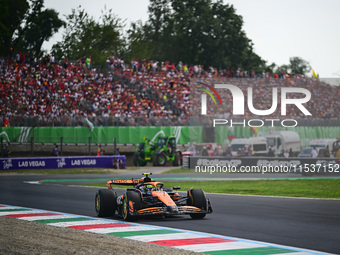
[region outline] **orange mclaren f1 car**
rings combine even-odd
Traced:
[[[107,185],[108,189],[102,189],[97,191],[95,199],[95,207],[98,217],[110,217],[114,216],[116,212],[126,220],[133,220],[139,216],[156,215],[164,216],[185,214],[189,214],[192,218],[199,219],[205,217],[207,214],[212,213],[212,207],[203,190],[190,188],[187,192],[187,196],[181,196],[176,190],[180,187],[169,188],[171,187],[163,187],[163,183],[152,180],[149,176],[152,173],[144,173],[141,179],[120,179],[108,180]],[[112,187],[112,185],[130,185],[134,188],[130,188],[122,195],[117,197],[117,194]]]

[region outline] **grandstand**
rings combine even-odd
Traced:
[[[168,62],[161,62],[132,60],[128,66],[124,60],[109,56],[107,63],[107,69],[104,73],[94,69],[88,69],[81,61],[73,63],[66,60],[59,62],[53,62],[49,59],[34,63],[29,57],[26,61],[17,62],[6,59],[1,59],[0,84],[0,126],[18,127],[23,126],[41,127],[46,126],[86,126],[86,118],[96,126],[185,126],[190,125],[190,117],[200,117],[200,100],[196,100],[198,92],[195,88],[197,80],[208,84],[221,83],[227,83],[236,85],[246,92],[247,87],[252,87],[254,92],[254,106],[258,109],[268,109],[271,105],[271,88],[276,87],[302,87],[308,89],[312,95],[312,99],[308,102],[306,107],[311,110],[313,120],[338,120],[340,116],[339,87],[330,85],[313,78],[308,78],[301,75],[274,74],[262,73],[257,75],[254,71],[230,70],[218,70],[212,66],[204,70],[201,65],[188,66],[180,62],[175,65]],[[211,103],[208,108],[208,115],[220,117],[231,116],[231,103],[223,108],[215,109]],[[287,118],[305,118],[300,112],[292,107],[288,109]],[[227,92],[222,92],[221,97],[223,102],[232,102],[231,94]],[[278,118],[280,113],[280,108],[269,117]],[[250,118],[251,114],[246,112],[244,118]]]
[[[310,138],[323,138],[331,134],[338,134],[339,119],[340,115],[339,94],[339,87],[333,86],[314,78],[308,78],[301,75],[275,74],[264,73],[258,74],[253,71],[234,70],[219,70],[213,67],[204,69],[202,65],[188,66],[179,61],[178,64],[133,59],[130,63],[116,57],[108,57],[105,71],[94,68],[89,68],[81,60],[73,62],[66,60],[56,62],[48,57],[37,63],[32,57],[27,57],[21,61],[13,61],[9,59],[0,59],[0,107],[1,143],[10,142],[14,155],[49,155],[55,144],[60,144],[61,151],[68,155],[81,154],[86,155],[95,153],[97,144],[103,144],[108,152],[112,152],[113,138],[116,137],[122,152],[133,152],[133,144],[138,143],[144,135],[152,136],[158,132],[172,133],[176,128],[180,128],[178,144],[187,145],[191,142],[223,142],[226,132],[224,126],[216,131],[211,124],[211,118],[255,118],[247,110],[244,116],[232,116],[232,97],[229,91],[217,90],[223,102],[223,107],[215,107],[212,100],[208,100],[208,111],[206,117],[200,114],[201,92],[196,88],[200,82],[207,84],[225,83],[235,85],[242,89],[245,94],[248,87],[252,87],[254,94],[253,99],[255,109],[269,109],[272,102],[271,91],[273,87],[302,87],[309,90],[313,96],[306,106],[312,114],[312,118],[305,118],[298,110],[288,106],[287,118],[299,119],[298,131],[301,137]],[[237,136],[253,136],[250,128],[236,127]],[[277,111],[265,118],[280,118],[280,106]],[[85,126],[91,126],[90,130]]]

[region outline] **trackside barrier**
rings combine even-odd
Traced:
[[[195,170],[200,169],[202,173],[208,170],[213,170],[216,172],[235,172],[235,170],[244,169],[244,172],[255,172],[256,169],[259,172],[274,172],[287,172],[295,169],[302,165],[311,172],[320,172],[327,171],[323,168],[325,167],[315,166],[322,163],[326,162],[331,165],[333,169],[331,171],[340,175],[339,159],[333,158],[302,158],[294,157],[290,158],[272,157],[239,157],[235,158],[217,157],[199,157],[183,157],[183,168],[187,168]]]
[[[86,156],[64,157],[43,157],[11,158],[0,158],[0,170],[13,170],[36,169],[53,169],[76,168],[113,168],[115,162],[115,165],[119,165],[119,162],[121,162],[119,168],[126,168],[126,159],[125,155],[120,155],[118,156]]]
[[[190,167],[190,157],[188,156],[183,156],[183,168],[185,169],[189,169]]]

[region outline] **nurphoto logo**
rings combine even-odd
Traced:
[[[281,116],[287,116],[287,105],[294,105],[306,116],[310,116],[312,115],[303,104],[307,103],[311,99],[311,95],[310,91],[304,88],[290,87],[282,87],[280,100],[281,106]],[[217,97],[222,107],[222,101],[220,96],[215,89],[227,89],[232,93],[233,103],[232,111],[233,115],[244,115],[245,111],[244,107],[245,103],[245,97],[243,91],[235,85],[227,84],[215,84],[213,87],[206,84],[200,83],[210,89]],[[220,125],[225,125],[229,123],[230,126],[237,125],[241,125],[245,127],[247,125],[251,127],[262,127],[267,122],[271,123],[272,128],[275,122],[280,122],[283,127],[295,127],[299,123],[294,119],[286,119],[282,120],[276,119],[251,119],[247,121],[236,122],[232,120],[222,119],[213,119],[213,126]],[[247,103],[248,109],[253,115],[264,116],[272,114],[277,110],[278,102],[278,88],[272,88],[272,106],[268,109],[255,109],[253,101],[253,87],[247,87]],[[206,94],[201,94],[201,115],[207,115],[207,94],[212,98],[217,107],[217,103],[212,93],[205,88],[201,88]],[[288,98],[287,94],[303,94],[304,98]],[[289,125],[288,123],[293,123]]]

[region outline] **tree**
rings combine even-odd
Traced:
[[[95,21],[93,17],[90,17],[80,6],[76,9],[73,9],[71,14],[66,16],[67,24],[62,40],[53,46],[52,50],[59,59],[66,57],[73,60],[76,60],[83,56],[90,56],[94,62],[104,65],[106,57],[110,55],[120,55],[124,49],[124,41],[122,38],[121,31],[122,25],[120,19],[109,10],[104,9],[99,22]]]
[[[311,67],[309,63],[303,59],[299,57],[291,57],[290,60],[289,69],[292,74],[301,74],[305,75],[307,73],[311,71]]]
[[[280,74],[283,73],[288,73],[290,72],[290,68],[289,66],[284,64],[284,65],[279,66],[276,70],[275,72]]]
[[[156,60],[167,60],[176,59],[173,50],[174,46],[172,40],[173,26],[172,22],[170,0],[151,0],[148,9],[149,17],[148,21],[144,24],[140,21],[133,23],[128,31],[128,38],[127,58],[151,59]]]
[[[29,8],[29,3],[25,0],[0,0],[0,40],[1,46],[0,51],[0,55],[7,56],[9,50],[12,46],[13,41],[15,32],[19,29],[27,12]]]
[[[300,74],[305,75],[309,72],[311,71],[311,67],[309,63],[301,58],[299,57],[291,57],[288,65],[284,64],[285,65],[280,66],[276,69],[276,73],[281,73]]]
[[[32,18],[32,22],[27,26],[27,28],[23,34],[21,39],[18,44],[21,43],[20,48],[27,51],[32,52],[34,56],[38,57],[42,57],[42,52],[41,48],[44,42],[49,40],[56,32],[58,32],[59,28],[65,24],[63,21],[58,18],[58,14],[55,10],[51,9],[46,10],[42,11],[36,16]]]
[[[135,50],[136,45],[153,45],[152,56],[155,60],[168,60],[172,62],[179,61],[189,64],[202,64],[206,67],[211,65],[216,67],[227,68],[242,68],[251,69],[257,66],[264,66],[265,62],[253,51],[253,43],[246,37],[245,33],[242,29],[243,23],[242,17],[236,14],[235,10],[232,5],[225,5],[222,0],[213,1],[209,0],[150,0],[150,4],[148,9],[149,15],[149,20],[143,25],[136,27],[129,31],[129,39],[133,38],[133,44],[130,45],[129,50],[131,53]]]
[[[166,41],[167,38],[172,31],[171,18],[171,9],[169,0],[150,0],[150,5],[149,3],[148,9],[149,15],[148,26],[146,26],[144,31],[147,32],[147,35],[152,43],[153,47],[153,57],[156,59],[160,59],[164,58],[164,49],[170,50],[171,46],[167,44],[172,42],[170,41]]]
[[[269,65],[266,65],[265,70],[267,72],[274,73],[276,71],[276,67],[277,67],[275,63],[274,62]]]
[[[1,15],[0,22],[0,39],[3,46],[1,49],[1,55],[6,55],[10,47],[14,47],[14,51],[32,52],[36,57],[40,57],[42,54],[41,47],[44,41],[48,40],[58,31],[60,27],[64,25],[63,21],[59,19],[58,14],[54,9],[44,9],[44,0],[32,0],[28,1],[24,0],[1,0],[0,11]]]
[[[128,39],[129,43],[127,51],[124,56],[128,59],[132,59],[136,58],[141,59],[149,59],[153,58],[155,50],[155,48],[151,42],[148,38],[147,40],[148,36],[146,32],[150,30],[146,28],[146,26],[140,21],[139,21],[131,23],[131,28],[127,31],[128,35],[127,39]]]

